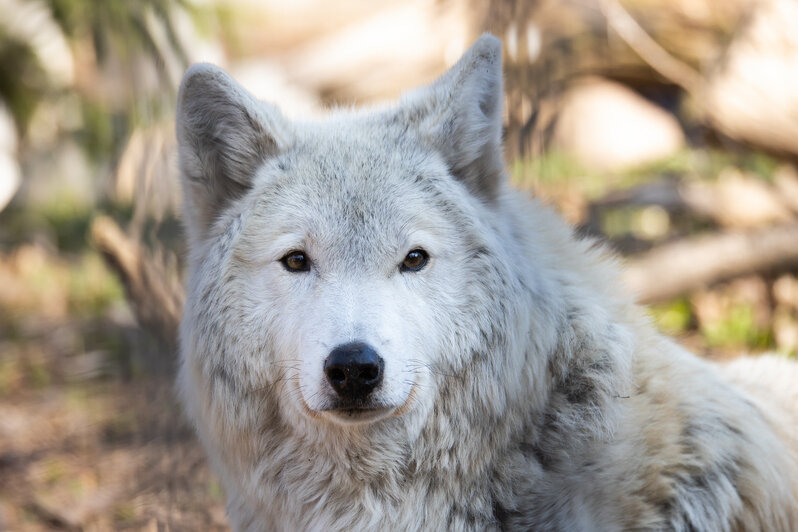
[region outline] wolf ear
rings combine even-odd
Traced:
[[[413,91],[405,96],[400,104],[400,110],[428,142],[443,155],[449,166],[452,174],[463,182],[472,192],[487,199],[493,199],[504,174],[504,165],[501,148],[502,120],[502,84],[501,41],[494,36],[486,34],[479,38],[455,65],[430,86]]]
[[[184,217],[190,237],[193,241],[205,234],[215,219],[229,203],[247,191],[258,168],[264,161],[286,147],[289,135],[288,124],[275,106],[259,101],[219,68],[209,64],[195,64],[186,72],[179,89],[176,123],[182,184],[184,189]]]

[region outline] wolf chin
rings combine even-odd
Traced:
[[[409,93],[393,106],[363,111],[340,109],[321,122],[288,121],[275,106],[256,100],[220,69],[202,63],[187,71],[179,93],[177,122],[189,258],[188,295],[181,330],[180,395],[228,495],[228,513],[235,530],[614,530],[798,531],[796,417],[798,372],[792,363],[773,357],[716,366],[696,358],[656,332],[623,291],[613,259],[596,242],[578,237],[552,210],[509,189],[501,152],[501,42],[486,34],[437,82]]]

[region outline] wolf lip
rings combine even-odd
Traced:
[[[391,408],[387,406],[379,404],[365,404],[357,403],[342,402],[338,403],[335,403],[322,410],[328,411],[349,412],[368,412],[388,410]]]
[[[366,420],[377,418],[389,414],[393,409],[393,407],[378,405],[369,406],[365,405],[345,405],[341,404],[335,405],[323,410],[338,417],[347,419]]]

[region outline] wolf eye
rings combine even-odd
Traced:
[[[303,251],[292,251],[285,255],[281,260],[281,262],[287,271],[294,273],[309,271],[310,267],[310,260]]]
[[[429,258],[427,252],[422,249],[414,249],[408,253],[400,266],[400,271],[406,272],[408,271],[415,272],[419,271],[425,267]]]

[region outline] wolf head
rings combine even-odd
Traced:
[[[497,243],[496,232],[509,231],[491,211],[505,187],[501,147],[501,44],[495,37],[482,36],[453,68],[431,85],[408,94],[394,107],[361,112],[338,110],[322,123],[289,122],[274,106],[256,100],[225,73],[211,65],[196,65],[187,72],[180,89],[177,125],[185,200],[185,220],[191,252],[189,294],[182,331],[185,371],[215,402],[229,397],[231,416],[263,416],[253,399],[268,396],[286,417],[345,425],[370,423],[408,413],[433,395],[441,375],[450,375],[505,341],[498,321],[513,321],[508,294],[521,289],[507,272],[510,262],[523,260]]]

